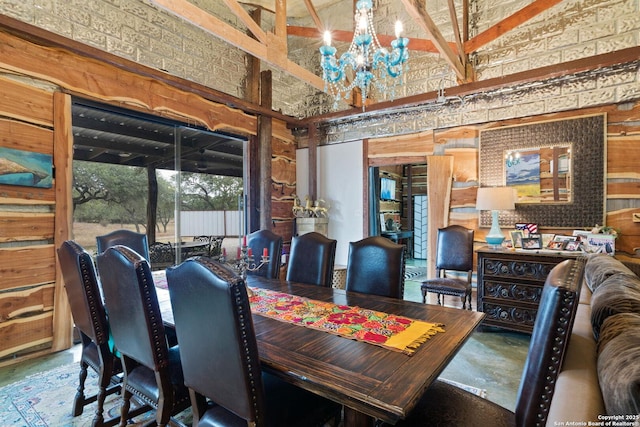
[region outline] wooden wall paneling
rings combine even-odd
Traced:
[[[52,282],[48,284],[21,289],[13,292],[6,292],[0,293],[0,324],[33,313],[40,314],[47,311],[52,311],[54,308],[54,296],[55,286]]]
[[[454,157],[454,164],[453,179],[457,182],[474,182],[478,181],[478,148],[445,148],[444,153],[446,155],[450,155]]]
[[[434,150],[433,135],[433,131],[428,131],[415,134],[382,138],[370,139],[368,147],[367,155],[369,159],[380,158],[413,157],[417,156],[424,160],[424,156],[432,154]],[[394,161],[391,163],[412,163],[410,162],[404,162]]]
[[[640,160],[640,134],[630,134],[632,135],[617,136],[609,135],[607,139],[607,178],[623,178],[640,180],[640,169],[637,162]]]
[[[449,222],[449,218],[453,169],[453,156],[427,156],[428,182],[428,231],[427,254],[435,254],[438,227],[439,228],[447,226]],[[435,277],[435,257],[429,257],[427,264],[427,269],[428,277],[432,278]]]
[[[0,110],[4,116],[44,126],[52,127],[53,123],[52,108],[52,93],[6,78],[0,77],[0,87],[2,87],[2,91],[0,91]]]
[[[54,162],[55,168],[58,172],[55,181],[56,198],[55,217],[55,230],[54,245],[56,249],[64,242],[72,237],[73,218],[72,185],[73,181],[73,168],[72,102],[70,96],[56,91],[54,95]],[[55,290],[55,304],[53,322],[53,334],[52,351],[57,351],[68,348],[72,345],[72,337],[73,321],[60,268],[56,261]]]
[[[199,123],[212,130],[224,130],[247,135],[257,135],[257,118],[238,109],[208,100],[196,92],[177,89],[152,77],[123,70],[106,62],[76,54],[66,50],[48,47],[33,43],[4,32],[0,32],[0,68],[20,73],[44,80],[60,86],[71,93],[101,101],[115,103],[121,106],[186,121]]]
[[[295,159],[290,158],[276,154],[274,153],[273,157],[271,161],[272,167],[272,178],[275,183],[280,183],[291,184],[296,182],[296,178]]]
[[[0,291],[15,289],[38,284],[51,283],[55,281],[55,266],[56,262],[54,244],[49,245],[35,245],[29,246],[0,248],[0,276],[2,279],[0,282]]]
[[[272,209],[271,205],[272,193],[272,122],[272,117],[260,116],[258,122],[259,159],[260,165],[260,229],[272,230]],[[260,73],[260,105],[270,109],[272,108],[272,75],[270,70],[265,70]]]
[[[4,118],[0,117],[0,146],[2,147],[53,155],[53,134],[52,130],[41,126],[23,122],[8,118]],[[51,95],[49,97],[49,114],[52,115]],[[4,88],[3,83],[3,79],[0,79],[0,87]],[[5,115],[6,111],[0,110]]]
[[[51,210],[56,197],[54,174],[53,188],[42,188],[22,186],[0,185],[0,308],[0,358],[9,357],[14,360],[17,352],[49,351],[53,337],[53,313],[55,309],[54,283],[56,270],[53,247],[54,231],[55,216]],[[0,147],[40,153],[54,156],[54,116],[53,93],[16,80],[22,77],[10,78],[0,77]]]
[[[0,359],[7,357],[24,350],[45,345],[50,345],[53,339],[53,311],[49,311],[40,314],[24,318],[18,318],[0,323],[0,335],[3,344],[0,350]]]
[[[12,212],[2,212],[0,209],[0,230],[2,230],[2,234],[0,234],[0,242],[33,241],[53,239],[54,233],[54,213],[48,213]]]
[[[42,126],[53,126],[53,115],[52,94],[5,78],[0,77],[0,147],[15,149],[53,155],[53,131]],[[52,204],[55,200],[55,188],[44,188],[4,185],[0,185],[0,204],[17,204],[30,205],[36,200],[43,204]],[[30,119],[29,114],[34,114]]]
[[[452,188],[451,195],[451,209],[464,208],[475,208],[477,192],[477,186],[471,186],[469,187],[462,187]]]
[[[272,201],[272,210],[271,214],[273,222],[273,231],[282,236],[284,245],[289,246],[294,232],[294,218],[292,210],[294,202],[294,195],[296,192],[296,149],[295,142],[289,139],[284,140],[274,136],[272,140],[272,159],[271,163],[272,183],[272,191],[271,195]],[[276,124],[277,120],[272,122]]]
[[[634,222],[632,220],[633,214],[640,214],[640,207],[633,208],[629,208],[612,211],[607,212],[606,221],[608,226],[613,227],[621,232],[616,240],[616,253],[621,251],[630,254],[635,255],[637,251],[640,251],[640,223]]]

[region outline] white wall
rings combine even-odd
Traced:
[[[363,209],[363,189],[362,140],[348,143],[329,145],[318,147],[317,181],[318,185],[317,198],[323,199],[330,205],[329,218],[328,237],[337,240],[336,259],[336,264],[347,264],[349,242],[360,240],[364,237],[363,232],[364,217],[365,213]],[[308,193],[308,149],[298,149],[296,162],[297,178],[296,185],[299,197],[303,200]]]

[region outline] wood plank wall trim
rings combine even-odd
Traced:
[[[72,194],[73,172],[72,168],[73,158],[72,109],[72,101],[69,95],[58,92],[54,94],[54,163],[57,173],[55,182],[56,200],[54,228],[55,232],[54,243],[55,248],[59,248],[64,241],[70,239],[73,220],[73,209]],[[73,321],[60,268],[57,261],[57,255],[54,255],[56,260],[53,329],[52,351],[57,351],[68,348],[72,345],[72,337]]]

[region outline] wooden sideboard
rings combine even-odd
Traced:
[[[532,332],[545,280],[551,269],[556,265],[566,259],[577,257],[581,253],[573,252],[562,252],[527,250],[495,250],[487,247],[477,249],[477,310],[487,314],[482,325],[528,333]]]

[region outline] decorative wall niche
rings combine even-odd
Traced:
[[[604,114],[587,116],[485,130],[480,133],[480,187],[501,186],[515,183],[507,179],[507,166],[514,158],[508,159],[509,154],[524,153],[533,157],[538,156],[540,181],[547,178],[552,168],[563,170],[568,168],[570,176],[558,185],[558,175],[551,174],[551,179],[556,179],[555,190],[547,184],[542,184],[538,197],[525,197],[521,195],[514,211],[505,211],[500,213],[500,224],[508,228],[516,223],[536,223],[543,227],[562,228],[582,228],[604,223],[605,211],[605,183],[606,145],[605,141],[606,118]],[[482,211],[480,215],[480,226],[487,227],[491,226],[491,213]],[[548,163],[549,159],[555,159],[557,165],[549,167]],[[548,196],[549,191],[556,192],[555,196]]]

